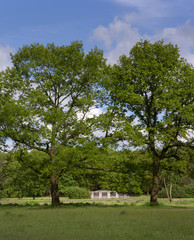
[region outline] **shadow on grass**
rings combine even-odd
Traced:
[[[162,208],[166,209],[166,208],[170,209],[175,208],[185,208],[183,209],[190,208],[191,207],[181,206],[167,205],[163,203],[159,203],[155,204],[149,202],[139,205],[136,203],[126,204],[122,205],[118,204],[110,204],[108,205],[101,202],[95,202],[91,203],[87,202],[77,202],[63,203],[59,204],[61,205],[53,206],[49,204],[45,204],[43,205],[37,202],[28,202],[20,204],[15,203],[1,204],[0,202],[0,208],[21,208],[28,207],[32,209],[37,209],[60,208],[84,208],[88,207],[105,208],[133,208],[137,209],[148,208],[152,209],[155,208],[157,209]]]

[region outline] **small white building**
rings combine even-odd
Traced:
[[[91,191],[91,198],[94,199],[104,199],[119,198],[126,198],[130,196],[128,196],[123,194],[119,194],[115,191],[103,190],[99,190],[97,191]]]

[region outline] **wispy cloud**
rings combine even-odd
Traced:
[[[164,16],[164,14],[169,5],[169,0],[168,3],[164,0],[163,1],[159,0],[134,0],[113,0],[111,1],[116,2],[122,5],[123,5],[127,6],[132,7],[138,12],[142,15],[151,17],[156,16],[154,17],[160,16]]]
[[[153,5],[158,3],[159,2],[161,1],[159,0],[145,0],[147,1],[143,0],[135,0],[137,1],[131,0],[113,0],[111,1],[117,2],[121,4],[127,5],[132,6],[130,5],[135,6],[140,8],[144,7],[152,5],[151,4]]]
[[[193,10],[194,6],[193,0],[184,0],[186,1],[178,0],[112,0],[110,1],[115,2],[121,5],[132,7],[142,15],[146,15],[149,17],[161,17],[174,15],[172,16],[178,16],[183,15],[187,13],[188,15],[193,14]]]

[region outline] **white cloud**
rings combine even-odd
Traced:
[[[0,71],[3,70],[4,70],[9,66],[11,66],[11,63],[10,54],[13,50],[8,46],[4,47],[0,46]]]
[[[106,29],[108,28],[101,26],[99,26],[94,30],[91,40],[95,40],[94,39],[98,41],[99,39],[99,41],[103,41],[105,46],[105,48],[109,49],[111,47],[112,43],[111,34],[112,36],[111,31],[112,30]]]
[[[93,108],[90,109],[86,116],[86,118],[90,118],[97,117],[101,114],[103,113],[102,109],[93,107]]]
[[[105,52],[105,56],[110,64],[116,63],[119,58],[122,54],[128,55],[130,50],[136,43],[142,39],[146,39],[152,42],[157,41],[163,39],[166,43],[170,43],[177,44],[180,49],[181,57],[185,58],[194,65],[194,26],[191,25],[190,21],[187,21],[183,24],[179,26],[171,28],[165,28],[158,31],[153,34],[141,34],[139,29],[134,26],[137,18],[138,20],[138,15],[130,14],[121,19],[115,18],[112,23],[110,23],[107,27],[103,26],[97,27],[93,32],[92,39],[103,42],[104,46],[106,50]]]
[[[119,57],[122,53],[127,53],[134,44],[141,39],[141,37],[139,33],[137,28],[133,27],[131,23],[135,19],[135,15],[133,14],[125,16],[124,20],[121,20],[117,18],[114,19],[112,23],[110,23],[108,27],[100,26],[95,29],[91,38],[94,40],[100,41],[104,43],[104,47],[108,50],[107,53],[106,57],[111,64],[115,62]]]
[[[78,119],[82,119],[84,116],[84,119],[90,118],[97,117],[104,112],[103,111],[103,110],[99,108],[93,107],[92,109],[91,107],[85,115],[83,112],[78,112],[77,115]]]
[[[154,41],[156,41],[162,39],[166,42],[170,42],[174,44],[177,44],[180,50],[181,56],[185,58],[191,63],[194,65],[194,40],[193,42],[194,36],[194,25],[193,27],[190,23],[190,21],[186,21],[185,23],[177,27],[171,28],[165,28],[157,33],[156,35],[152,36],[147,36],[148,39]]]

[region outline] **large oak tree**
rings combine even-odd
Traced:
[[[49,158],[45,160],[51,185],[52,205],[60,204],[58,188],[58,179],[71,163],[71,158],[64,159],[65,153],[61,162],[59,155],[66,147],[68,152],[74,146],[82,144],[87,140],[91,140],[94,122],[91,116],[89,117],[92,108],[95,108],[96,102],[96,90],[99,80],[102,76],[102,72],[105,64],[102,51],[95,48],[87,53],[85,53],[81,42],[76,41],[67,46],[56,46],[50,43],[46,46],[38,44],[33,44],[28,46],[24,46],[15,54],[11,56],[13,67],[1,73],[0,81],[1,91],[1,108],[0,110],[1,134],[4,138],[11,139],[17,144],[46,153]]]
[[[134,129],[138,134],[132,136],[133,131],[123,128],[123,134],[128,141],[129,145],[138,144],[147,149],[153,162],[153,184],[151,194],[151,202],[156,204],[158,193],[158,180],[160,168],[160,163],[162,159],[172,158],[176,158],[177,149],[182,146],[191,144],[192,140],[192,134],[188,135],[192,133],[194,116],[193,106],[194,78],[194,71],[193,67],[180,57],[179,51],[178,47],[171,44],[166,44],[162,41],[151,43],[147,41],[140,41],[131,50],[128,56],[124,55],[120,58],[119,63],[112,67],[109,80],[105,85],[109,92],[112,106],[118,105],[122,114],[126,111],[126,120],[130,115],[135,119],[132,125]],[[137,135],[141,137],[137,141]]]

